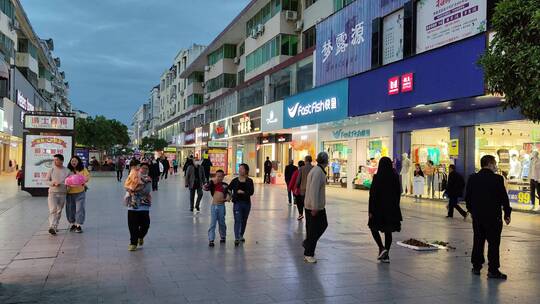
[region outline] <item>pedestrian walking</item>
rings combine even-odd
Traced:
[[[290,159],[289,163],[285,168],[285,173],[284,171],[286,186],[287,186],[288,204],[292,206],[292,190],[289,184],[291,180],[293,175],[298,169],[294,164],[294,160]]]
[[[178,173],[178,161],[175,157],[172,162],[173,167],[173,171],[174,175],[177,175]]]
[[[244,234],[246,229],[248,219],[251,208],[251,197],[254,193],[254,184],[252,179],[248,176],[249,172],[249,167],[246,163],[239,164],[239,176],[233,179],[230,184],[229,188],[232,194],[233,209],[234,215],[234,224],[235,246],[239,246],[240,242],[245,242]]]
[[[167,179],[168,177],[169,170],[170,168],[170,164],[168,158],[162,155],[161,162],[163,166],[163,171],[161,177],[161,179]]]
[[[66,206],[66,213],[67,219],[70,225],[70,232],[83,233],[82,226],[85,220],[85,212],[87,183],[90,181],[90,175],[88,171],[84,166],[82,160],[77,156],[73,156],[70,161],[67,167],[72,175],[80,175],[83,182],[82,184],[72,185],[68,185],[67,189]]]
[[[216,224],[219,224],[220,242],[222,244],[226,242],[226,231],[227,229],[225,219],[226,212],[225,203],[231,199],[228,184],[223,182],[224,174],[223,170],[220,169],[216,171],[214,179],[209,181],[209,183],[205,186],[205,190],[210,192],[212,196],[211,215],[210,227],[208,231],[209,245],[210,247],[214,247]]]
[[[186,176],[188,167],[194,163],[193,160],[193,155],[190,155],[187,159],[186,157],[186,162],[184,163],[183,168],[184,176]]]
[[[200,203],[202,199],[203,195],[202,188],[204,184],[205,177],[203,168],[198,161],[192,165],[188,166],[186,175],[185,184],[186,188],[188,188],[190,192],[190,211],[193,212],[195,207],[196,211],[200,213]],[[195,205],[195,194],[197,194],[197,200]]]
[[[392,242],[392,233],[401,231],[401,226],[402,216],[400,206],[401,189],[399,176],[392,166],[392,161],[387,157],[382,157],[379,162],[377,173],[374,175],[369,194],[369,208],[368,213],[369,217],[368,224],[374,239],[379,248],[378,260],[384,263],[390,263],[389,252]],[[385,237],[384,246],[383,244],[380,232],[384,233]]]
[[[300,201],[300,188],[297,184],[297,180],[299,177],[299,173],[301,169],[305,164],[306,163],[302,160],[301,159],[298,163],[298,169],[294,171],[293,175],[290,181],[288,186],[294,197],[294,202],[297,207],[299,215],[297,219],[298,220],[302,220],[304,217],[304,209],[303,198],[301,202]]]
[[[117,175],[117,180],[119,183],[122,179],[123,177],[123,172],[125,168],[125,162],[123,158],[122,157],[118,157],[115,163],[115,168]]]
[[[24,178],[24,166],[21,166],[21,167],[17,172],[16,176],[17,184],[20,187],[22,187],[23,182]]]
[[[271,183],[271,179],[272,163],[269,159],[269,157],[266,157],[266,161],[264,163],[264,183],[270,184]]]
[[[128,226],[130,234],[130,243],[128,247],[128,251],[135,251],[138,247],[142,247],[144,244],[144,239],[148,232],[150,225],[150,217],[149,215],[152,202],[151,193],[151,179],[148,175],[149,171],[149,165],[146,163],[141,164],[138,160],[132,160],[131,165],[130,177],[126,181],[125,185],[127,193],[125,200],[128,211]],[[130,178],[132,178],[135,177],[135,185],[130,184]]]
[[[498,279],[506,279],[507,275],[500,272],[499,250],[503,221],[501,209],[504,211],[504,220],[508,226],[511,221],[511,214],[512,208],[510,207],[508,195],[504,185],[503,177],[495,173],[497,169],[495,157],[491,155],[485,155],[480,160],[482,169],[477,173],[470,176],[467,183],[465,200],[472,217],[474,238],[471,260],[473,266],[472,273],[476,275],[480,275],[481,269],[485,261],[484,256],[484,245],[487,240],[488,244],[488,277]]]
[[[48,232],[52,235],[56,235],[58,230],[58,226],[61,216],[62,209],[66,203],[67,188],[65,184],[65,180],[70,174],[69,170],[63,165],[64,161],[64,156],[61,154],[55,154],[53,158],[53,166],[46,176],[46,180],[49,186],[48,193],[49,224],[49,228]]]
[[[325,169],[328,165],[329,160],[327,152],[320,152],[316,158],[317,166],[310,170],[307,176],[305,198],[306,230],[306,238],[303,243],[304,251],[304,261],[308,263],[316,263],[315,252],[316,246],[318,241],[328,227],[327,217],[325,208],[326,202],[326,179],[327,173]]]
[[[205,179],[205,183],[208,183],[210,180],[210,174],[211,168],[213,165],[209,158],[208,159],[208,155],[205,155],[201,164],[201,165],[203,168]]]
[[[309,173],[313,167],[312,162],[312,158],[310,155],[306,155],[304,159],[305,164],[299,171],[298,177],[296,182],[296,186],[299,190],[299,194],[297,198],[297,207],[299,211],[299,215],[298,220],[302,220],[305,216],[300,211],[304,209],[304,205],[306,189],[307,181],[307,177]]]
[[[464,179],[456,170],[455,165],[451,164],[449,167],[449,172],[446,193],[449,199],[447,218],[452,218],[454,210],[455,209],[463,216],[464,220],[467,218],[467,212],[460,207],[458,203],[458,199],[463,196],[463,191],[465,187],[465,183]]]
[[[152,156],[150,161],[149,168],[149,175],[152,180],[152,191],[158,191],[158,187],[160,175],[160,163],[153,157]]]

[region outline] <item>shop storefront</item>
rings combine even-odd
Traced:
[[[229,172],[237,175],[240,164],[245,163],[250,167],[250,176],[261,177],[263,171],[256,165],[258,164],[257,157],[258,139],[261,134],[261,107],[253,110],[239,114],[230,118],[231,130],[231,136],[228,141],[229,151],[228,157],[231,161],[229,163]]]
[[[7,98],[3,98],[1,102],[2,108],[0,112],[0,173],[11,173],[17,170],[22,165],[23,149],[23,123],[22,118],[24,114],[24,110]]]
[[[390,118],[385,121],[381,121],[375,117],[367,116],[348,119],[332,123],[319,125],[319,140],[321,149],[328,153],[330,160],[329,167],[327,171],[329,184],[358,189],[368,189],[371,184],[373,176],[376,172],[379,159],[384,156],[390,156],[392,149],[393,121]]]

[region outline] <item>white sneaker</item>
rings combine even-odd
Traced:
[[[377,259],[377,260],[381,260],[388,252],[385,248],[383,251],[381,251]]]
[[[307,263],[317,263],[317,259],[313,257],[309,256],[304,256],[304,261]]]

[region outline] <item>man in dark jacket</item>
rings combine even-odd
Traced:
[[[294,173],[297,169],[297,168],[294,164],[294,160],[291,159],[289,163],[285,168],[285,173],[284,171],[285,177],[285,181],[287,186],[288,200],[289,205],[292,205],[292,195],[291,190],[289,186],[290,181]]]
[[[447,218],[452,218],[455,208],[466,220],[467,216],[467,212],[460,207],[458,203],[458,199],[463,196],[463,192],[465,185],[464,179],[456,170],[455,165],[449,165],[449,172],[446,193],[449,198],[449,201]]]
[[[149,168],[149,175],[152,180],[152,191],[157,191],[158,189],[158,184],[160,176],[160,172],[158,160],[157,160],[153,157],[152,156],[150,161]]]
[[[203,193],[202,189],[204,182],[204,173],[203,168],[198,161],[188,167],[186,172],[186,176],[185,180],[186,182],[185,186],[190,189],[190,210],[192,213],[194,209],[195,193],[197,193],[197,200],[195,206],[197,212],[201,211],[200,210],[200,203],[202,199]]]
[[[193,165],[193,155],[190,155],[186,160],[186,161],[183,166],[183,168],[184,176],[186,176],[188,167],[191,165]]]
[[[208,156],[209,155],[205,155],[201,165],[203,168],[205,179],[204,183],[208,183],[210,180],[210,173],[212,165],[213,165]]]
[[[168,159],[166,159],[168,158],[164,156],[161,158],[161,162],[163,166],[163,171],[161,175],[161,178],[167,179],[168,175],[168,172],[170,168],[170,164]]]
[[[484,260],[484,246],[486,239],[488,243],[488,278],[505,279],[508,277],[499,271],[500,264],[499,259],[499,249],[503,224],[502,222],[501,207],[504,211],[504,220],[508,226],[511,220],[511,209],[507,193],[504,184],[504,178],[500,175],[494,173],[497,171],[496,161],[494,157],[490,155],[486,155],[481,158],[481,165],[482,169],[477,173],[470,176],[467,184],[465,201],[466,200],[467,208],[471,213],[473,221],[474,240],[471,261],[473,265],[472,273],[479,276]]]
[[[266,157],[266,161],[264,163],[264,183],[270,184],[271,182],[271,177],[272,163],[269,159],[269,157]]]

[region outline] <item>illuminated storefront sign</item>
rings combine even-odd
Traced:
[[[75,117],[71,116],[64,117],[40,115],[25,115],[24,128],[29,129],[36,129],[59,130],[74,130]]]

